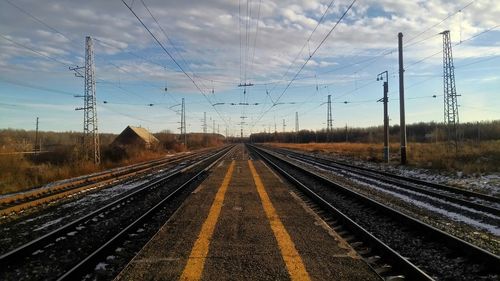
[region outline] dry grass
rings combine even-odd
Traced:
[[[479,144],[472,142],[466,142],[461,144],[460,149],[457,154],[454,149],[449,149],[447,143],[409,143],[407,147],[408,164],[413,166],[444,170],[453,171],[461,171],[466,174],[493,172],[500,172],[500,140],[496,141],[486,141]],[[301,150],[311,152],[333,154],[357,158],[364,160],[378,162],[382,161],[383,144],[359,143],[313,143],[303,144],[281,143],[271,143],[270,145]],[[399,160],[399,147],[397,143],[390,146],[391,156],[391,163],[397,164]]]
[[[76,162],[59,164],[43,163],[35,163],[21,155],[12,155],[0,157],[0,194],[15,192],[26,190],[55,181],[79,176],[96,172],[116,167],[128,165],[158,158],[166,154],[153,151],[142,151],[120,161],[113,162],[109,161],[103,163],[98,167],[88,162]]]

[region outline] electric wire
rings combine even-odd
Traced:
[[[198,85],[195,81],[184,69],[164,46],[141,19],[129,5],[123,0],[121,0],[122,2],[131,12],[137,19],[141,24],[155,40],[157,43],[163,50],[172,60],[177,66],[192,83],[198,90],[206,99],[212,107],[217,113],[221,119],[227,125],[228,125],[226,121],[221,114],[212,104],[213,104],[210,100],[209,98]]]

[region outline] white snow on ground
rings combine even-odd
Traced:
[[[48,222],[32,230],[35,231],[39,231],[47,227],[60,222],[60,221],[64,219],[64,217],[63,217],[56,219]]]
[[[106,268],[108,264],[101,262],[97,264],[95,268],[96,271],[101,270],[106,270]]]
[[[415,199],[403,194],[392,191],[387,190],[374,185],[370,185],[362,181],[352,178],[349,179],[359,184],[378,191],[384,193],[389,194],[402,200],[413,205],[441,215],[451,219],[455,221],[460,222],[479,228],[483,229],[497,236],[500,236],[500,225],[492,225],[464,215],[442,209],[431,204],[430,203]],[[422,195],[422,196],[427,197],[435,201],[440,202],[438,201],[445,202],[449,205],[453,205],[462,209],[466,209],[469,211],[483,214],[489,216],[493,218],[497,218],[496,216],[478,211],[452,203],[447,202],[443,200],[438,199],[434,199],[430,197]],[[409,191],[407,193],[415,193]]]
[[[348,175],[349,180],[354,182],[362,186],[390,195],[415,206],[446,217],[454,221],[464,223],[474,227],[483,229],[488,232],[497,236],[500,236],[500,225],[492,225],[459,213],[444,210],[440,207],[424,201],[416,199],[402,193],[417,195],[426,198],[431,201],[453,206],[457,208],[462,209],[468,212],[480,214],[495,219],[500,220],[497,216],[479,211],[440,199],[410,190],[401,188],[395,185],[385,183],[377,180],[371,179],[346,171],[342,171],[340,174]],[[339,175],[339,172],[332,171],[297,159],[294,159],[297,161],[335,175]],[[364,178],[376,184],[371,184],[356,178]],[[399,191],[398,193],[379,186],[385,186]]]
[[[97,172],[76,177],[57,181],[49,183],[39,187],[23,191],[11,193],[4,194],[0,195],[0,198],[7,197],[17,194],[22,194],[37,190],[41,190],[49,188],[53,186],[59,185],[73,181],[77,181],[78,180],[83,179],[101,174],[111,172],[115,172],[124,170],[136,165],[147,163],[149,161],[144,161],[146,162],[142,162],[126,166],[118,167],[110,169],[103,171]],[[165,159],[180,155],[191,154],[186,152],[179,153],[169,154],[157,159],[151,161],[154,161],[160,159]]]
[[[305,153],[307,154],[332,160],[377,170],[415,178],[430,182],[460,187],[471,190],[476,190],[486,194],[500,196],[500,173],[496,173],[469,175],[464,175],[463,173],[459,172],[454,173],[429,169],[398,165],[381,163],[370,162],[338,155],[330,154],[326,154]],[[298,150],[293,151],[302,152]]]

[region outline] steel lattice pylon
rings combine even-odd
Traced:
[[[87,35],[86,40],[85,66],[84,83],[84,105],[83,109],[84,113],[84,137],[83,141],[84,149],[87,158],[93,159],[95,164],[100,164],[100,144],[99,140],[98,127],[96,103],[96,91],[95,72],[94,59],[93,42],[91,37]]]
[[[449,29],[441,33],[443,36],[443,75],[444,97],[444,121],[447,126],[447,137],[450,142],[451,140],[457,149],[459,137],[458,130],[459,118],[457,97],[455,81],[454,66],[452,53],[452,49]]]

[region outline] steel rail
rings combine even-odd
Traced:
[[[73,180],[51,187],[46,190],[40,189],[29,191],[25,193],[8,195],[0,198],[0,206],[4,205],[0,210],[0,215],[6,215],[10,213],[33,207],[60,199],[72,194],[95,188],[103,188],[127,180],[140,174],[144,174],[148,172],[162,168],[164,166],[195,157],[204,152],[198,152],[192,154],[179,156],[171,158],[153,160],[132,165],[101,172],[87,176],[78,177]]]
[[[163,184],[200,164],[210,160],[215,156],[220,155],[221,153],[229,151],[232,147],[226,147],[210,157],[206,158],[180,170],[178,170],[161,178],[156,179],[136,187],[134,191],[125,195],[86,215],[68,223],[52,231],[1,255],[0,258],[0,265],[4,266],[10,264],[17,262],[20,259],[49,242],[56,239],[60,235],[76,227],[80,224],[89,220],[126,201],[134,196],[147,191],[152,188]]]
[[[327,164],[336,165],[339,167],[348,168],[350,172],[356,170],[361,171],[368,172],[374,175],[378,175],[386,177],[385,181],[392,183],[395,181],[390,181],[389,179],[404,181],[412,183],[419,185],[428,187],[453,193],[464,196],[473,197],[484,200],[489,202],[494,203],[500,204],[500,198],[485,194],[467,190],[462,189],[450,186],[422,180],[414,178],[408,177],[386,172],[341,162],[319,156],[312,156],[308,155],[288,149],[271,149],[275,151],[279,150],[285,153],[297,155],[300,157],[306,157],[315,161],[323,161],[323,163],[327,162]],[[500,210],[493,208],[495,213]]]
[[[57,278],[58,281],[65,280],[76,280],[84,274],[86,270],[93,266],[99,259],[105,257],[108,250],[115,245],[131,230],[143,224],[148,219],[155,214],[156,211],[166,204],[179,193],[203,174],[205,173],[230,153],[234,147],[230,147],[230,148],[202,161],[207,162],[213,161],[209,165],[174,190],[151,208],[145,212],[138,218],[124,228],[110,239],[105,242],[97,249],[83,259],[77,264]],[[215,160],[211,159],[215,158]]]
[[[420,187],[407,184],[409,183],[416,184],[409,178],[400,178],[396,179],[393,177],[389,177],[386,175],[382,175],[371,170],[358,169],[360,167],[354,167],[344,166],[334,163],[327,163],[330,161],[319,158],[320,159],[315,159],[314,157],[298,153],[296,154],[287,154],[290,158],[299,160],[312,165],[315,165],[328,170],[342,169],[348,172],[374,179],[400,187],[434,197],[465,206],[481,211],[493,214],[500,217],[500,209],[494,207],[455,197]],[[419,184],[419,185],[429,187],[428,182],[424,182],[427,184]],[[283,153],[277,152],[283,155]]]
[[[364,206],[376,209],[377,213],[385,218],[389,218],[402,225],[426,237],[432,237],[433,241],[440,242],[455,253],[465,257],[469,260],[483,264],[497,273],[500,263],[500,257],[487,251],[407,215],[336,183],[323,176],[316,174],[280,157],[275,156],[261,148],[250,146],[260,157],[296,186],[327,211],[332,213],[336,219],[340,220],[354,233],[361,236],[369,242],[370,246],[382,252],[385,257],[398,266],[405,272],[405,277],[411,280],[434,280],[428,275],[407,259],[403,257],[388,245],[384,243],[368,231],[333,206],[326,200],[310,188],[303,181],[298,179],[285,170],[282,166],[288,166],[302,174],[329,186],[334,191],[354,199]]]

